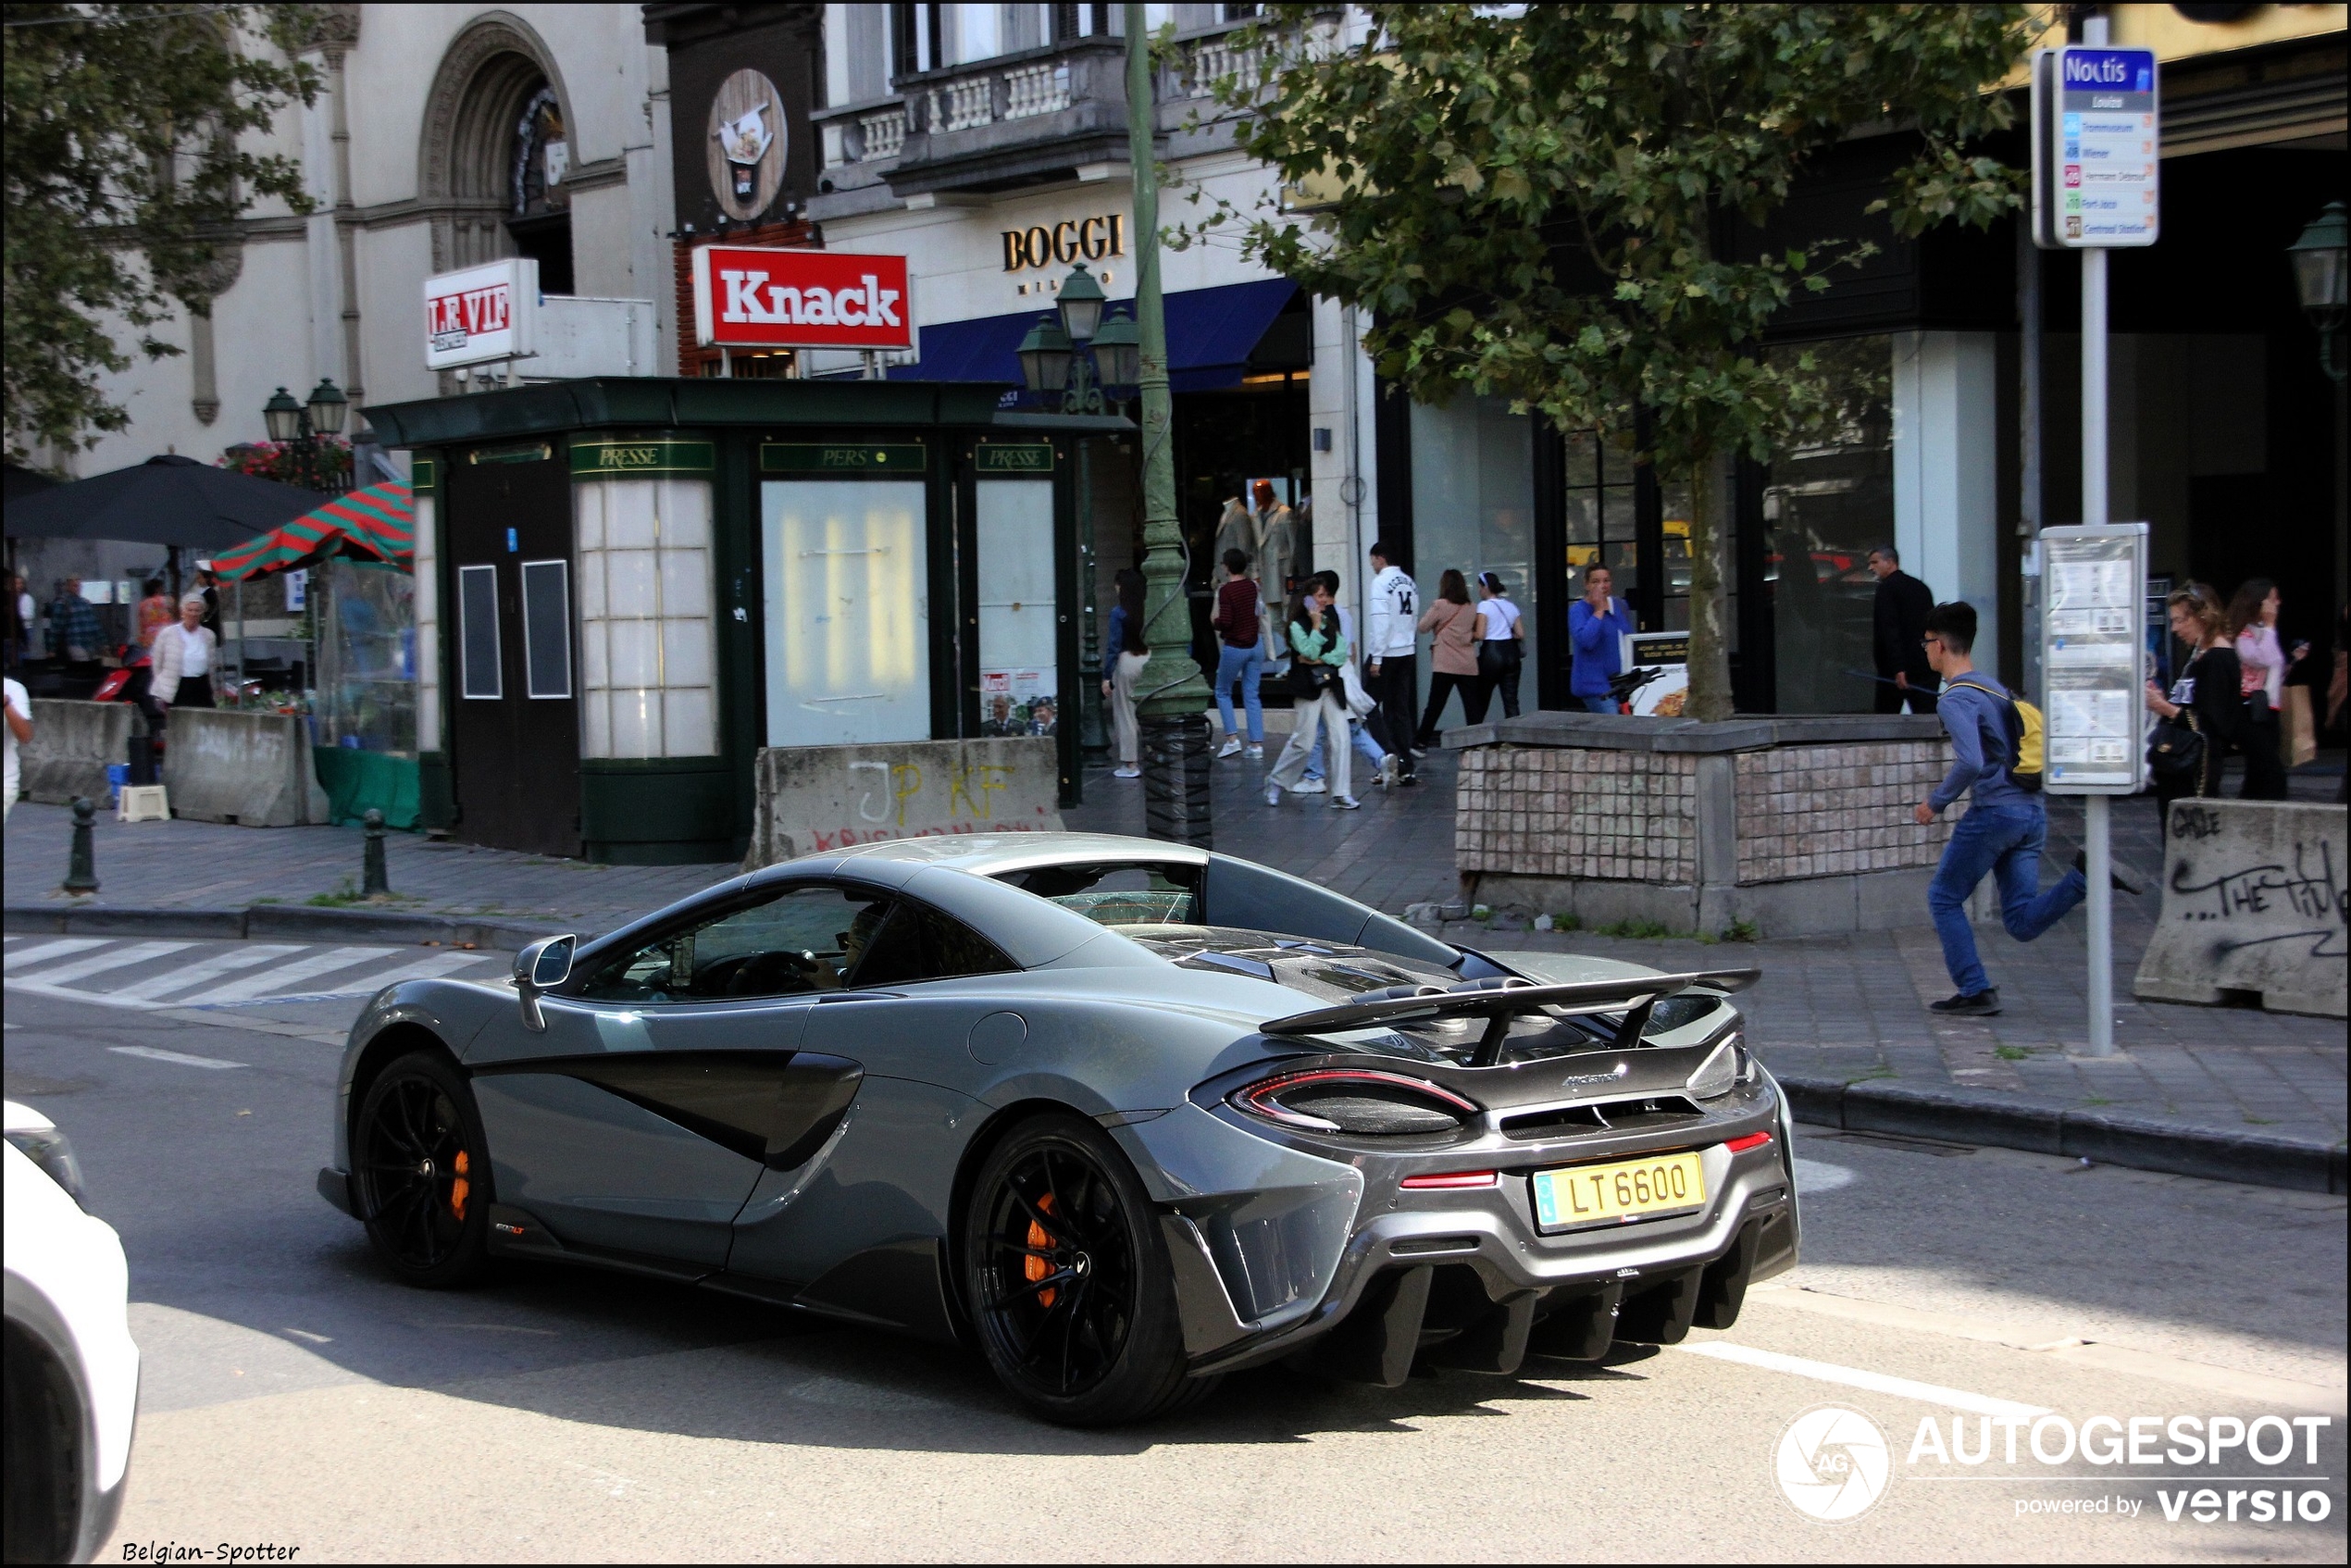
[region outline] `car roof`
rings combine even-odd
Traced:
[[[996,877],[1034,866],[1076,863],[1138,862],[1202,865],[1210,859],[1206,850],[1142,837],[1079,832],[1008,832],[1004,833],[942,834],[878,841],[827,852],[844,860],[855,857],[909,862],[923,865],[941,865],[986,877]]]

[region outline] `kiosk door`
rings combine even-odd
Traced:
[[[457,838],[473,843],[566,856],[581,853],[578,719],[573,638],[573,536],[570,479],[554,444],[454,453],[446,485],[452,670],[449,722]]]
[[[929,740],[931,735],[929,580],[926,532],[927,487],[921,479],[812,479],[764,481],[762,487],[767,707],[766,745],[779,747]]]

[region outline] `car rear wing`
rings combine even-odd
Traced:
[[[1530,1014],[1585,1015],[1626,1010],[1615,1036],[1619,1048],[1636,1046],[1657,1002],[1698,986],[1727,992],[1744,989],[1760,978],[1760,970],[1751,967],[1559,984],[1537,984],[1520,977],[1470,982],[1448,989],[1432,986],[1393,988],[1334,1006],[1266,1021],[1259,1027],[1267,1035],[1315,1035],[1443,1019],[1483,1017],[1488,1024],[1469,1065],[1486,1066],[1499,1063],[1511,1018]]]

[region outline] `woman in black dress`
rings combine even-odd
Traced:
[[[2172,593],[2167,602],[2171,631],[2193,650],[2175,678],[2168,694],[2148,681],[2145,705],[2160,718],[2186,723],[2205,738],[2200,759],[2195,766],[2173,773],[2158,772],[2153,778],[2161,829],[2167,833],[2171,803],[2181,798],[2219,798],[2225,758],[2242,728],[2245,706],[2240,694],[2241,664],[2226,635],[2226,615],[2214,591],[2201,583]]]

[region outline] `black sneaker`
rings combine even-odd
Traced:
[[[1999,1014],[2002,1010],[1996,989],[1990,989],[1977,993],[1956,995],[1929,1004],[1931,1011],[1947,1015],[1966,1016],[1984,1016]]]
[[[2146,890],[2145,882],[2118,861],[2109,856],[2109,878],[2112,889],[2135,896]],[[2077,852],[2072,863],[2072,869],[2087,877],[2086,850]]]

